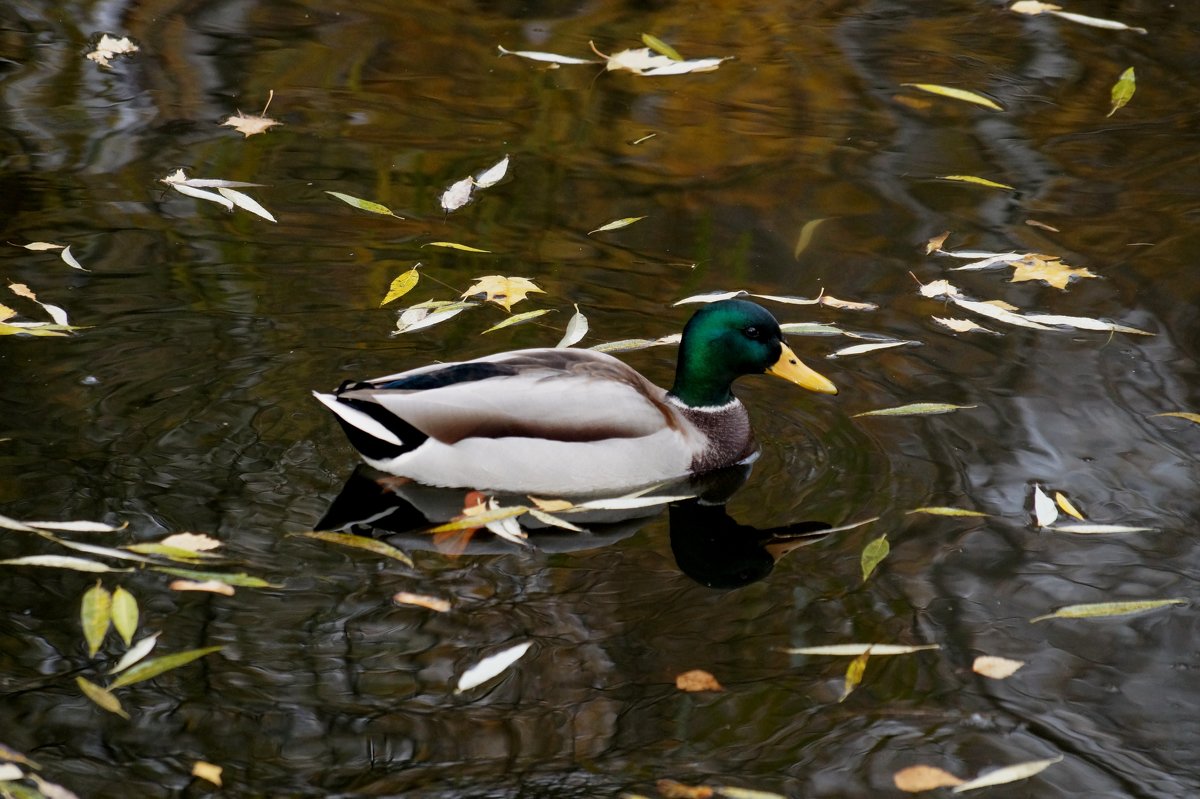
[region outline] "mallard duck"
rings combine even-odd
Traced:
[[[674,383],[669,392],[653,384],[631,367],[607,354],[572,348],[524,349],[456,363],[436,364],[365,381],[347,381],[331,394],[313,394],[332,411],[365,462],[376,469],[425,484],[551,495],[616,493],[735,464],[754,456],[756,448],[746,409],[730,389],[739,376],[767,372],[819,393],[836,394],[833,383],[802,363],[784,341],[778,322],[766,309],[750,301],[728,300],[708,304],[691,317],[682,334]]]

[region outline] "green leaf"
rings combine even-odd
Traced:
[[[136,553],[148,555],[157,555],[168,559],[191,564],[213,559],[219,556],[206,552],[199,552],[179,547],[170,546],[155,542],[147,542],[127,546],[123,549]]]
[[[490,251],[469,246],[453,242],[439,241],[435,241],[420,245],[423,247],[429,246],[446,248],[475,253],[489,253]]]
[[[80,676],[76,676],[76,682],[82,693],[90,700],[103,709],[129,720],[130,716],[123,708],[118,698],[107,689]]]
[[[642,33],[641,38],[643,43],[652,50],[673,60],[678,61],[684,61],[683,57],[672,47],[653,35]]]
[[[211,580],[241,587],[259,588],[270,587],[280,587],[260,578],[241,573],[230,573],[195,570],[163,566],[153,566],[149,568],[155,571],[202,582]]]
[[[376,202],[362,199],[349,195],[333,191],[326,191],[326,193],[358,209],[377,214],[391,216],[398,219],[404,219],[396,215],[387,207]]]
[[[1094,618],[1120,616],[1135,614],[1172,605],[1187,605],[1190,601],[1186,598],[1172,598],[1168,599],[1093,603],[1066,606],[1053,612],[1030,619],[1031,623],[1057,618]]]
[[[976,405],[959,405],[940,403],[915,403],[906,405],[875,410],[853,414],[854,418],[873,416],[899,416],[934,415],[947,413],[962,409],[969,409],[977,407]]]
[[[112,621],[112,594],[97,581],[96,585],[86,591],[82,598],[80,616],[84,636],[88,646],[89,657],[94,657],[102,644]]]
[[[954,181],[971,183],[982,186],[1002,189],[1006,190],[1015,191],[1014,187],[1006,184],[1000,183],[972,175],[943,175],[939,179]]]
[[[413,568],[414,563],[406,553],[380,540],[350,534],[324,531],[304,532],[303,535],[311,538],[367,551],[397,560]]]
[[[139,617],[139,609],[135,597],[123,587],[118,586],[112,594],[112,619],[114,627],[127,646],[131,644],[138,625]]]
[[[886,534],[866,544],[861,555],[861,566],[864,583],[875,569],[888,555],[890,551],[890,546]]]
[[[1118,80],[1111,89],[1111,95],[1112,107],[1107,116],[1111,117],[1117,110],[1125,106],[1132,98],[1136,90],[1136,77],[1134,68],[1129,66],[1120,76]]]
[[[935,84],[917,83],[905,83],[901,85],[919,89],[926,92],[978,105],[998,111],[1004,111],[1002,107],[989,98],[974,92]]]
[[[211,646],[158,657],[144,661],[133,666],[124,672],[108,687],[110,691],[150,679],[180,667],[209,654],[222,650],[223,646]]]
[[[957,517],[986,517],[988,514],[978,511],[942,506],[930,506],[917,508],[907,511],[907,514],[912,514],[921,513],[935,515]]]
[[[409,270],[396,277],[391,283],[387,294],[380,304],[381,307],[406,294],[416,286],[419,280],[419,275],[417,270],[420,264],[416,264]]]
[[[524,323],[548,313],[554,309],[541,309],[513,315],[482,332],[485,334],[507,327]]]
[[[591,235],[597,232],[610,231],[626,227],[636,222],[646,218],[646,216],[640,216],[636,217],[628,217],[616,220],[605,224],[594,230],[590,231],[587,235]]]

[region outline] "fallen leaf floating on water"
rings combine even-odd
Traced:
[[[385,297],[380,303],[381,307],[403,296],[413,289],[419,283],[419,275],[417,270],[422,265],[418,263],[411,268],[394,279],[389,286],[388,292]]]
[[[5,782],[18,780],[24,778],[24,771],[18,766],[12,763],[4,763],[0,765],[0,782]]]
[[[203,179],[187,178],[183,170],[179,169],[159,181],[181,193],[191,197],[216,203],[231,211],[235,206],[273,222],[277,221],[264,207],[244,193],[234,190],[238,188],[256,187],[262,184],[220,179]],[[217,193],[205,190],[210,188],[217,188]]]
[[[1054,329],[1048,325],[1058,325],[1087,330],[1097,330],[1144,335],[1156,335],[1147,331],[1090,318],[1070,316],[1039,314],[1028,314],[1023,316],[992,303],[966,299],[960,290],[943,278],[922,285],[918,291],[923,297],[936,298],[944,297],[963,308],[1002,322],[1028,328],[1047,331]]]
[[[548,526],[561,528],[576,532],[586,532],[584,529],[565,520],[537,508],[529,508],[528,514]]]
[[[978,105],[998,111],[1005,110],[994,101],[980,94],[970,91],[936,84],[920,83],[904,83],[903,86],[912,87],[930,93]]]
[[[1057,233],[1061,232],[1060,229],[1034,219],[1026,219],[1025,224],[1032,227],[1036,227],[1042,229],[1052,232]]]
[[[785,797],[777,793],[743,788],[732,786],[713,786],[714,793],[727,799],[785,799]]]
[[[227,583],[216,580],[197,581],[184,579],[179,579],[171,582],[168,587],[172,590],[182,592],[205,592],[218,594],[226,596],[234,596],[235,588]]]
[[[977,656],[973,662],[971,671],[994,680],[1006,679],[1025,665],[1024,661],[1016,660],[995,656]]]
[[[1070,501],[1062,492],[1055,492],[1054,497],[1055,503],[1061,511],[1074,518],[1080,521],[1084,521],[1084,516]]]
[[[25,565],[52,568],[60,568],[84,572],[101,573],[131,571],[127,569],[114,568],[99,562],[71,556],[39,555],[35,555],[1,560],[0,565]]]
[[[745,290],[733,290],[731,291],[711,292],[690,296],[675,302],[673,306],[695,303],[711,303],[743,296],[749,296],[773,302],[796,305],[821,305],[846,310],[861,310],[866,311],[878,309],[877,304],[843,300],[822,293],[817,298],[808,298],[780,295],[768,295],[750,292]]]
[[[1047,529],[1051,531],[1078,534],[1109,534],[1143,532],[1155,532],[1156,528],[1141,526],[1085,523],[1069,523],[1056,525]]]
[[[120,716],[125,719],[130,719],[130,715],[123,709],[119,700],[110,690],[89,681],[81,676],[76,676],[76,683],[83,695],[101,708],[109,712]]]
[[[508,50],[502,46],[497,46],[501,55],[512,55],[536,61],[557,64],[573,65],[603,63],[598,60],[581,58],[540,51],[514,51]]]
[[[661,779],[656,782],[656,789],[663,799],[709,799],[714,795],[714,791],[711,787],[702,785],[689,785],[668,779]]]
[[[706,671],[698,669],[694,669],[677,675],[675,683],[677,689],[686,692],[718,692],[725,690],[712,674]]]
[[[889,341],[855,345],[838,350],[826,356],[829,359],[863,354],[885,349],[908,345],[914,345],[919,346],[922,342],[902,340]]]
[[[497,275],[488,275],[477,279],[473,285],[463,292],[461,296],[465,298],[483,294],[484,300],[500,305],[510,312],[512,305],[524,299],[531,293],[545,293],[531,280],[524,277],[512,277]]]
[[[363,199],[339,192],[327,190],[324,192],[355,208],[375,214],[391,216],[397,219],[404,219],[395,214],[386,206],[376,202]]]
[[[964,780],[939,768],[926,765],[916,765],[899,770],[893,776],[893,781],[897,789],[910,793],[924,792],[944,787],[951,787],[963,784]]]
[[[466,309],[477,307],[476,303],[466,302],[431,301],[412,306],[400,313],[394,333],[407,333],[433,326],[454,317]]]
[[[1063,760],[1062,755],[1054,758],[1020,763],[996,769],[952,788],[952,793],[959,793],[986,787],[1005,784],[1029,778],[1039,773],[1050,766]]]
[[[1094,278],[1098,277],[1085,268],[1071,267],[1055,257],[1030,253],[1025,255],[1019,260],[1011,263],[1014,269],[1011,283],[1033,280],[1041,280],[1058,289],[1065,290],[1069,281],[1073,278]]]
[[[195,533],[178,533],[167,536],[159,542],[164,546],[182,549],[198,553],[210,551],[222,547],[221,541],[205,534]]]
[[[131,645],[139,620],[139,608],[135,597],[123,587],[119,586],[112,592],[111,612],[113,627],[121,637],[127,647]]]
[[[127,37],[117,38],[104,33],[96,45],[94,50],[86,54],[86,58],[95,62],[102,67],[109,68],[111,59],[118,55],[128,55],[136,52],[140,49]]]
[[[861,683],[868,662],[871,654],[871,649],[869,648],[854,659],[847,667],[844,679],[843,689],[838,701],[843,702]]]
[[[86,591],[82,597],[80,613],[81,626],[88,649],[88,657],[95,657],[112,622],[112,594],[98,582],[94,586]]]
[[[657,37],[646,33],[641,34],[642,42],[650,49],[674,61],[684,61],[682,55],[674,48]]]
[[[60,256],[61,260],[69,266],[82,271],[91,271],[84,268],[73,255],[70,251],[70,247],[68,246],[61,251]]]
[[[225,187],[219,187],[217,191],[222,196],[229,200],[236,206],[265,219],[271,222],[277,222],[272,214],[256,201],[244,193]]]
[[[274,93],[272,88],[269,92],[268,99],[260,115],[254,116],[245,115],[239,110],[236,115],[228,117],[221,125],[231,127],[242,133],[244,137],[264,133],[271,127],[283,124],[278,121],[265,116],[267,110],[273,99]]]
[[[1195,423],[1200,424],[1200,413],[1186,412],[1166,412],[1162,413],[1154,414],[1150,418],[1161,417],[1172,417],[1181,418]]]
[[[476,188],[483,189],[489,188],[499,182],[506,175],[510,162],[509,156],[505,155],[499,162],[476,175],[473,180]]]
[[[243,573],[235,573],[204,571],[182,568],[163,566],[150,566],[151,570],[187,579],[201,582],[213,580],[222,582],[232,586],[255,588],[282,587],[272,584],[261,578]]]
[[[59,306],[41,302],[36,295],[26,284],[16,283],[9,283],[9,289],[15,295],[27,299],[37,304],[49,315],[56,325],[66,328],[70,327],[69,319],[65,311]]]
[[[1038,527],[1046,527],[1053,524],[1057,520],[1059,513],[1057,507],[1051,498],[1044,492],[1040,486],[1035,484],[1033,491],[1033,503],[1035,520]]]
[[[850,644],[826,645],[782,649],[784,653],[791,654],[818,656],[849,656],[856,657],[865,653],[869,650],[873,656],[887,656],[908,654],[931,650],[940,650],[940,644],[911,645],[903,645],[872,643],[854,643]]]
[[[451,604],[449,601],[435,597],[407,592],[402,592],[404,591],[393,594],[392,601],[398,604],[412,605],[421,607],[441,613],[448,612],[451,608]]]
[[[980,177],[972,175],[946,175],[938,177],[943,180],[963,182],[994,188],[1012,191],[1016,190],[1014,186],[993,181]]]
[[[108,533],[117,532],[126,528],[127,524],[116,526],[100,522],[80,520],[72,520],[70,521],[29,521],[24,524],[38,529],[77,532],[92,533]]]
[[[890,545],[885,534],[868,543],[861,552],[860,562],[864,584],[876,568],[890,553]]]
[[[440,241],[436,241],[426,243],[421,245],[422,247],[429,246],[445,248],[474,253],[488,253],[491,251],[454,242]]]
[[[852,417],[889,416],[902,416],[935,415],[947,413],[962,409],[972,409],[978,407],[974,405],[957,405],[945,403],[913,403],[900,406],[857,413]]]
[[[628,217],[616,220],[605,224],[594,230],[587,232],[589,236],[595,233],[620,229],[626,227],[646,218],[645,216],[639,216],[635,217]]]
[[[1020,0],[1011,6],[1009,10],[1020,14],[1031,15],[1050,14],[1066,20],[1093,27],[1122,31],[1126,30],[1146,35],[1147,30],[1143,28],[1130,26],[1120,22],[1087,16],[1065,11],[1059,6],[1035,0]]]
[[[202,657],[222,650],[223,646],[211,646],[163,656],[138,663],[122,673],[113,683],[108,686],[109,690],[113,690],[150,679],[180,667]]]
[[[525,323],[551,312],[555,309],[540,309],[514,315],[483,331],[483,334],[489,333],[504,328]]]
[[[927,255],[936,252],[942,251],[942,247],[950,234],[948,230],[939,235],[932,237],[927,241],[925,251]]]
[[[566,348],[575,345],[585,337],[588,331],[588,321],[585,315],[580,311],[577,303],[574,307],[576,311],[569,321],[563,336],[555,346],[557,348]]]
[[[39,252],[40,251],[48,251],[65,249],[66,245],[40,241],[36,242],[32,242],[22,245],[15,245],[31,251]]]
[[[112,675],[122,672],[145,658],[154,648],[161,633],[155,633],[145,637],[130,647],[108,673]]]
[[[649,47],[619,51],[610,56],[599,51],[590,41],[591,50],[606,61],[606,71],[628,71],[640,76],[652,77],[714,71],[721,63],[732,57],[718,57],[690,60],[677,60],[667,56],[652,53]]]
[[[475,665],[465,671],[458,680],[454,693],[459,695],[492,679],[505,671],[526,653],[531,646],[533,642],[525,642],[511,647],[493,655],[484,658]]]
[[[1038,616],[1030,619],[1031,623],[1052,619],[1087,619],[1131,615],[1169,606],[1190,604],[1188,598],[1170,598],[1170,599],[1109,602],[1069,605],[1058,609],[1051,613]]]
[[[956,318],[944,318],[935,316],[931,318],[936,322],[958,333],[979,332],[987,333],[995,335],[1000,335],[994,331],[982,326],[971,320]]]
[[[439,197],[439,204],[448,213],[459,209],[468,203],[474,188],[474,181],[472,177],[468,176],[457,181],[449,186]]]
[[[1036,324],[1057,325],[1086,330],[1116,332],[1138,335],[1150,336],[1157,335],[1152,332],[1097,319],[1084,317],[1043,314],[1026,314],[1024,318]]]
[[[333,532],[318,531],[301,533],[303,536],[339,545],[363,550],[399,561],[410,567],[415,565],[409,556],[400,550],[383,541],[363,536]]]
[[[202,779],[219,787],[222,787],[222,767],[205,761],[197,761],[193,764],[191,772],[192,776]]]
[[[1136,90],[1136,75],[1133,67],[1128,67],[1120,76],[1118,80],[1111,89],[1111,97],[1112,107],[1106,117],[1111,117],[1115,112],[1126,105],[1132,98]]]
[[[907,514],[912,514],[921,513],[933,515],[956,517],[985,517],[989,515],[979,511],[950,507],[938,506],[931,506],[917,508],[907,511]]]

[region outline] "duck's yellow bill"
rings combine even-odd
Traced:
[[[827,378],[805,365],[787,345],[783,343],[780,358],[765,372],[794,383],[808,390],[820,393],[834,394],[838,392],[836,386]]]

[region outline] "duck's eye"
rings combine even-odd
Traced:
[[[744,329],[744,334],[749,338],[755,340],[762,338],[762,330],[756,326],[750,326]]]

